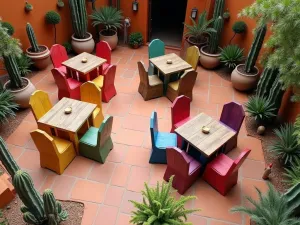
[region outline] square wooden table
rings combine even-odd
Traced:
[[[62,98],[58,103],[51,108],[43,117],[38,120],[38,127],[46,132],[51,135],[57,136],[72,141],[76,150],[78,155],[79,135],[85,133],[92,123],[92,112],[96,109],[97,105],[68,98]],[[64,110],[68,107],[72,107],[72,112],[69,114],[65,114]]]
[[[212,118],[204,113],[201,113],[195,117],[184,124],[174,131],[186,141],[207,157],[209,157],[213,154],[223,145],[231,138],[236,134],[236,132],[218,120]],[[202,133],[202,126],[206,126],[210,128],[210,133],[206,134]]]
[[[175,73],[177,74],[188,69],[192,69],[192,66],[185,61],[177,55],[174,53],[170,53],[172,54],[167,54],[159,57],[151,58],[149,61],[161,72],[164,77],[164,91],[166,92],[170,77],[170,75]],[[167,64],[167,60],[171,60],[172,62],[172,64]]]
[[[100,66],[106,62],[107,60],[85,52],[78,55],[63,62],[62,65],[66,66],[67,70],[67,73],[74,78],[75,76],[76,78],[76,73],[78,73],[81,80],[85,81],[89,81],[90,79],[90,73],[97,73],[97,70]],[[82,60],[83,58],[87,58],[87,62],[83,64]]]

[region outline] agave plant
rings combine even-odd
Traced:
[[[15,111],[18,107],[18,106],[13,100],[14,96],[7,90],[0,90],[0,123],[2,123],[7,122],[7,118],[11,117],[15,117],[15,114],[14,109]]]
[[[298,143],[297,136],[293,133],[295,132],[295,128],[293,124],[289,123],[282,125],[279,129],[275,129],[274,132],[278,138],[274,142],[269,148],[269,151],[275,153],[280,159],[284,165],[288,166],[295,161],[300,158],[300,147]]]
[[[295,159],[295,162],[291,162],[291,167],[287,169],[286,167],[285,170],[285,174],[286,180],[283,181],[288,184],[288,185],[292,187],[293,186],[299,183],[300,183],[300,158],[296,158],[298,159]]]
[[[295,135],[299,136],[298,137],[298,142],[300,145],[300,114],[299,114],[296,120],[295,125]]]
[[[18,68],[19,68],[21,76],[25,76],[30,73],[31,73],[31,71],[30,66],[34,63],[31,60],[26,54],[22,53],[20,58],[18,58],[16,59]]]
[[[261,191],[256,188],[259,197],[259,201],[256,201],[250,197],[246,197],[249,202],[254,206],[250,208],[241,206],[235,207],[230,211],[234,212],[241,212],[245,213],[249,215],[252,221],[256,222],[257,225],[299,225],[299,220],[292,216],[293,208],[288,206],[288,201],[286,197],[276,190],[272,184],[268,183],[269,190],[263,195]]]
[[[178,201],[173,197],[172,197],[170,192],[174,176],[173,175],[168,183],[157,184],[156,188],[150,188],[145,182],[145,189],[142,193],[143,197],[143,203],[139,203],[131,200],[137,210],[133,212],[132,218],[130,222],[134,224],[154,225],[158,224],[187,225],[191,225],[191,223],[186,223],[187,215],[200,210],[197,209],[193,210],[188,210],[184,208],[185,203],[190,200],[195,199],[195,196],[182,196]]]
[[[242,49],[236,45],[229,45],[222,49],[222,50],[220,58],[220,61],[225,64],[225,66],[231,69],[234,69],[237,65],[237,64],[241,62],[243,58],[243,53],[244,49]]]

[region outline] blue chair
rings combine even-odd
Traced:
[[[148,51],[149,59],[156,57],[162,56],[165,55],[165,43],[158,39],[153,39],[155,40],[152,40],[148,47]],[[148,74],[153,75],[154,73],[154,65],[151,63],[149,63]]]
[[[172,133],[158,132],[158,127],[157,112],[154,111],[151,116],[150,121],[150,129],[152,146],[152,150],[150,158],[149,163],[156,164],[165,164],[167,163],[166,154],[166,148],[169,147],[176,147],[177,145],[177,138],[176,134]]]

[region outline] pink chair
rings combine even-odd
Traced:
[[[102,101],[105,102],[109,102],[111,98],[112,98],[117,94],[114,83],[116,71],[116,65],[110,65],[104,74],[104,78],[102,90]]]
[[[103,58],[107,60],[107,62],[103,64],[101,70],[103,71],[99,71],[99,74],[103,74],[108,69],[111,64],[111,51],[112,51],[110,46],[109,45],[106,41],[100,41],[96,46],[96,56]]]
[[[80,100],[80,87],[82,83],[74,79],[70,78],[66,78],[66,76],[59,70],[55,68],[51,70],[52,73],[55,81],[58,87],[58,96],[59,100],[63,98],[64,97]]]
[[[238,170],[245,160],[250,153],[252,151],[248,149],[245,149],[239,156],[239,157],[234,160],[230,159],[229,157],[224,154],[221,154],[217,156],[214,160],[207,164],[203,177],[203,179],[213,187],[221,194],[225,196],[231,188],[237,184],[238,176]]]
[[[51,47],[50,52],[50,57],[53,64],[53,67],[57,69],[66,74],[67,74],[67,72],[66,67],[62,65],[62,61],[63,62],[67,60],[68,60],[68,56],[65,48],[62,46],[58,44],[55,44]]]
[[[171,176],[174,175],[173,186],[173,188],[177,189],[180,194],[183,195],[192,185],[197,179],[199,177],[201,169],[201,164],[197,161],[195,160],[185,152],[176,147],[171,147],[167,148],[167,168],[164,175],[164,180],[168,182]]]

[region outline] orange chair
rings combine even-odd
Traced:
[[[97,107],[93,112],[92,116],[93,120],[93,126],[99,128],[104,118],[102,110],[102,102],[101,89],[94,84],[93,82],[89,81],[80,86],[82,87],[80,88],[81,96],[81,101],[82,101],[95,104],[97,105]]]
[[[0,208],[3,208],[10,202],[15,198],[15,191],[14,187],[11,182],[12,181],[8,181],[11,179],[8,174],[4,173],[1,175],[0,176]]]
[[[37,122],[42,116],[43,116],[52,108],[52,104],[47,93],[43,91],[39,90],[37,90],[31,95],[29,103],[33,114]]]
[[[67,167],[72,161],[75,158],[76,154],[73,144],[71,142],[57,137],[51,136],[44,131],[38,129],[32,132],[31,131],[31,136],[36,146],[40,153],[40,163],[41,167],[49,169],[57,173],[58,174],[62,174]]]
[[[199,50],[197,46],[192,46],[188,48],[187,49],[185,59],[186,62],[190,64],[193,68],[195,71],[197,68],[200,56],[200,54]]]

